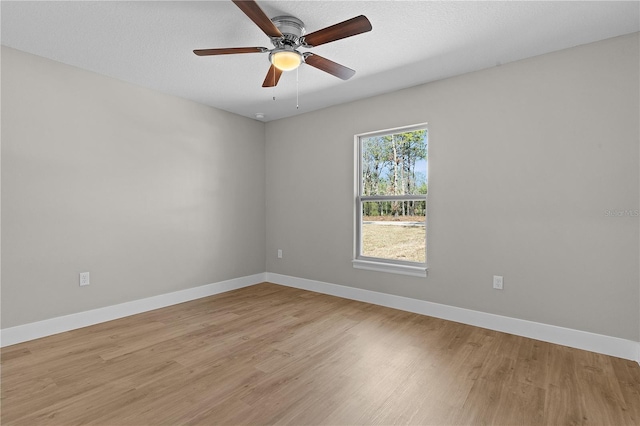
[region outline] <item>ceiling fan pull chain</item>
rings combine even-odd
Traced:
[[[299,68],[297,68],[296,71],[296,109],[299,109]]]

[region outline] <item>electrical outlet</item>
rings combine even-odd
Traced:
[[[88,272],[84,272],[79,274],[79,285],[82,286],[88,286],[90,283],[90,273]]]
[[[283,257],[283,253],[281,249],[278,249],[277,254],[277,256],[280,260]]]
[[[502,290],[503,288],[503,276],[493,276],[493,288],[495,289]]]

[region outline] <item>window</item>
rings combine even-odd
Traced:
[[[358,268],[426,277],[426,215],[428,184],[428,165],[427,160],[428,132],[425,124],[401,128],[356,135],[356,145],[355,250],[354,267]]]

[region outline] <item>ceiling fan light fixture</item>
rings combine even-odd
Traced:
[[[205,56],[269,52],[269,60],[271,64],[261,87],[275,87],[284,71],[296,70],[303,63],[339,78],[346,81],[355,74],[354,70],[310,52],[301,53],[295,49],[302,48],[311,48],[367,32],[372,30],[372,26],[369,20],[363,15],[355,17],[307,34],[303,22],[294,16],[286,15],[269,18],[260,7],[255,0],[232,0],[235,5],[269,37],[274,48],[270,49],[263,47],[249,47],[198,49],[193,51],[197,56]]]
[[[283,71],[289,71],[294,70],[299,67],[303,60],[302,55],[298,52],[294,50],[283,49],[279,50],[275,50],[271,52],[269,58],[272,64],[277,68]]]

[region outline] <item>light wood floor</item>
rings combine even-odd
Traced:
[[[267,283],[13,346],[2,349],[2,425],[60,425],[297,424],[498,424],[515,425],[536,424],[559,425],[581,424],[640,425],[640,366],[634,362],[381,307]]]

